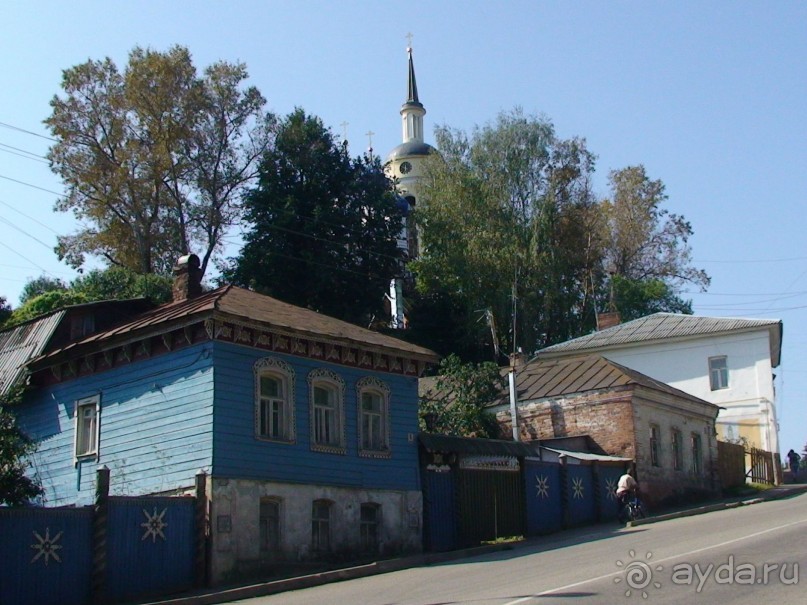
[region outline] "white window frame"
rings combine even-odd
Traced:
[[[315,369],[308,374],[310,411],[310,445],[312,450],[325,453],[346,454],[344,391],[346,382],[335,372],[325,369]],[[322,406],[317,403],[315,397],[316,388],[322,388],[333,396],[332,406]],[[332,438],[327,441],[318,439],[318,435],[324,427],[325,423],[331,425],[325,430]],[[332,414],[327,415],[328,408]]]
[[[357,406],[359,455],[365,457],[387,458],[391,457],[390,429],[390,388],[386,383],[374,377],[365,377],[357,382]],[[380,416],[380,435],[382,443],[379,448],[365,447],[365,433],[364,424],[365,414],[363,406],[363,397],[364,393],[370,393],[379,397],[381,405]]]
[[[729,388],[729,376],[727,360],[727,356],[715,356],[708,359],[709,370],[710,390],[715,391]],[[721,365],[717,364],[721,361]]]
[[[255,428],[255,438],[264,441],[289,444],[295,443],[296,437],[295,408],[295,374],[293,368],[286,362],[276,358],[262,358],[254,364]],[[263,431],[262,412],[264,401],[261,391],[261,378],[267,376],[280,382],[283,387],[283,392],[279,400],[282,406],[284,434],[280,436],[275,436]]]
[[[695,477],[700,477],[703,473],[703,441],[699,433],[691,433],[690,441],[692,458],[691,471]]]
[[[80,460],[92,459],[99,460],[100,426],[100,393],[92,396],[76,400],[74,407],[74,462],[77,464]],[[79,449],[82,444],[86,442],[88,430],[82,420],[82,411],[91,409],[93,413],[93,417],[89,431],[90,432],[88,446]]]

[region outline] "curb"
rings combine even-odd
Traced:
[[[519,542],[489,545],[439,553],[426,553],[393,559],[379,561],[364,565],[246,586],[217,590],[173,598],[150,601],[136,601],[140,605],[215,605],[228,602],[276,594],[283,592],[327,584],[332,582],[348,580],[415,567],[420,567],[443,562],[513,549]]]
[[[749,499],[730,502],[726,502],[699,507],[632,521],[627,523],[625,527],[633,527],[645,525],[663,521],[697,515],[724,510],[736,508],[784,498],[794,494],[805,492],[805,487],[789,487],[777,490],[776,488],[769,490],[774,493],[764,493],[757,497]]]

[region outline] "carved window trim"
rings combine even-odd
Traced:
[[[364,377],[357,382],[357,407],[358,441],[359,455],[363,457],[384,458],[391,458],[390,406],[391,390],[386,383],[374,377]],[[380,404],[378,427],[378,435],[380,439],[380,447],[366,447],[365,422],[365,416],[371,416],[364,408],[364,394],[369,394],[377,396]]]
[[[258,360],[253,366],[254,377],[255,419],[254,423],[256,439],[270,442],[292,444],[296,442],[295,396],[295,372],[291,365],[284,361],[273,357],[267,357]],[[281,413],[284,415],[281,421],[285,429],[285,435],[281,437],[272,436],[264,430],[264,425],[272,422],[266,418],[271,409],[263,414],[263,401],[269,397],[262,397],[261,388],[261,378],[266,376],[279,381],[283,388],[283,392],[277,400],[282,401]]]
[[[310,429],[310,446],[312,451],[337,454],[346,454],[345,417],[345,381],[337,374],[330,370],[320,368],[311,371],[308,376],[309,391]],[[333,423],[328,432],[335,435],[335,442],[327,443],[317,441],[317,425],[321,418],[322,411],[318,414],[319,407],[325,410],[325,406],[319,406],[315,400],[315,387],[324,388],[333,395]]]

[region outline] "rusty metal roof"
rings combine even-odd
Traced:
[[[301,335],[324,337],[337,341],[396,352],[429,362],[436,362],[439,358],[436,353],[426,348],[389,336],[245,289],[227,285],[187,300],[169,303],[158,307],[112,329],[98,333],[47,355],[36,362],[47,364],[48,360],[66,355],[74,351],[101,350],[110,344],[154,334],[213,317],[255,321],[272,328],[295,332]]]
[[[705,317],[681,314],[657,313],[545,348],[537,352],[536,356],[540,358],[554,357],[574,353],[594,352],[639,343],[648,343],[674,339],[684,339],[693,337],[765,329],[770,332],[770,346],[772,367],[777,367],[780,361],[782,334],[782,321],[774,319],[760,319]]]
[[[592,391],[639,385],[649,389],[669,394],[689,401],[711,406],[712,404],[634,370],[621,365],[598,355],[588,355],[550,359],[534,359],[519,370],[516,375],[516,390],[519,402],[525,402]],[[495,405],[504,405],[509,399],[505,391],[502,397]]]
[[[12,387],[19,383],[24,377],[26,373],[25,365],[31,360],[42,354],[65,314],[65,310],[60,310],[24,323],[0,332],[0,395],[6,395]]]

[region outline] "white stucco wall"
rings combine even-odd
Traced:
[[[709,335],[701,338],[652,344],[643,344],[597,351],[607,358],[671,385],[693,395],[726,408],[720,412],[717,423],[718,437],[723,440],[746,437],[751,445],[773,452],[779,452],[773,372],[770,356],[769,331],[763,330],[723,335]],[[729,376],[729,388],[711,391],[709,376],[709,357],[726,356]]]

